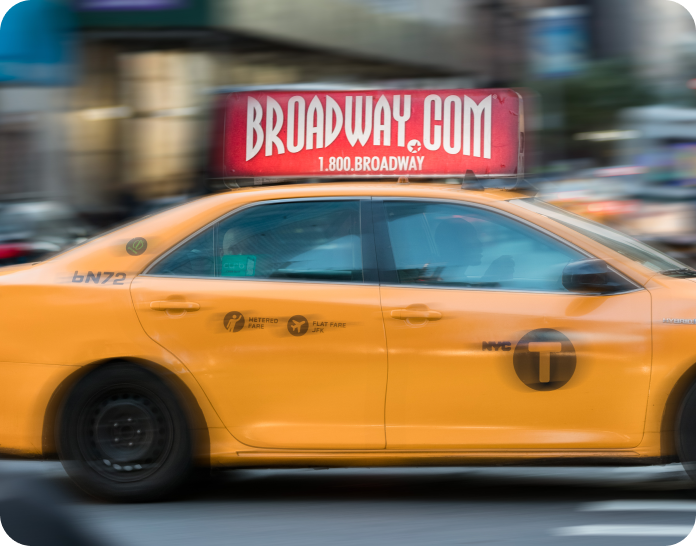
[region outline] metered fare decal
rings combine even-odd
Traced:
[[[223,326],[228,332],[235,333],[241,332],[244,330],[259,330],[264,331],[276,328],[281,328],[285,324],[285,329],[288,334],[294,337],[301,337],[307,334],[323,334],[332,329],[347,329],[347,322],[323,320],[311,320],[303,315],[294,315],[288,319],[276,317],[272,317],[250,316],[246,317],[243,313],[237,311],[233,311],[226,314],[223,319]]]
[[[287,327],[289,333],[294,336],[297,337],[303,336],[307,332],[308,328],[308,321],[304,316],[300,315],[295,315],[288,320]]]
[[[225,111],[221,163],[217,168],[223,176],[234,177],[297,176],[336,176],[373,177],[377,175],[446,175],[463,174],[470,170],[479,175],[506,176],[517,174],[522,158],[522,130],[523,108],[521,96],[509,89],[488,90],[393,90],[338,92],[251,92],[233,93],[223,99],[222,105]]]
[[[245,320],[243,315],[238,312],[234,311],[227,314],[224,318],[223,323],[226,329],[230,332],[236,333],[243,329],[245,324]]]

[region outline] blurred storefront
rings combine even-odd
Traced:
[[[532,80],[548,82],[540,106],[549,113],[543,120],[546,130],[555,131],[546,159],[566,158],[573,131],[586,133],[613,128],[582,123],[575,131],[572,97],[554,82],[580,75],[597,60],[622,56],[640,67],[645,78],[667,73],[663,62],[677,39],[644,35],[659,51],[642,46],[636,29],[646,30],[644,9],[659,5],[659,29],[671,31],[682,23],[680,7],[663,0],[586,0],[226,0],[76,0],[50,19],[52,28],[37,34],[51,36],[53,56],[40,55],[30,47],[26,31],[10,52],[0,48],[0,200],[19,197],[61,200],[103,221],[144,201],[205,190],[210,108],[216,89],[238,86],[307,83],[356,85],[463,86],[509,86]],[[22,5],[35,7],[58,0],[29,0],[11,9],[11,15]],[[530,130],[542,129],[541,117],[529,116]],[[591,109],[583,110],[582,121],[593,119]],[[671,64],[669,74],[680,74],[678,65]],[[586,87],[600,88],[591,79]]]
[[[472,50],[475,40],[464,31],[471,23],[459,0],[438,0],[436,8],[421,1],[335,0],[304,0],[295,4],[281,1],[250,2],[243,0],[77,0],[76,13],[81,44],[79,78],[71,91],[66,119],[70,180],[70,201],[83,210],[106,214],[106,206],[128,208],[137,202],[205,190],[210,108],[216,89],[245,85],[270,85],[309,82],[341,83],[420,81],[422,85],[473,85],[481,60]]]
[[[71,11],[62,4],[47,0],[33,0],[17,4],[6,14],[2,24],[2,39],[0,43],[0,198],[57,198],[61,192],[60,186],[66,175],[60,136],[61,115],[67,88],[74,81],[74,59],[75,45],[72,38],[73,20]]]

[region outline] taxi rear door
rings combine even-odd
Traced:
[[[387,372],[386,344],[381,312],[369,199],[287,201],[262,203],[238,211],[179,245],[132,283],[132,295],[140,320],[149,335],[179,358],[196,377],[225,425],[239,441],[255,447],[332,449],[385,448],[384,409]]]
[[[537,228],[491,209],[445,201],[374,200],[383,310],[389,354],[389,379],[386,408],[387,447],[393,449],[481,449],[514,448],[522,449],[627,448],[640,444],[643,432],[651,365],[650,298],[647,291],[632,286],[608,297],[572,294],[561,285],[562,271],[569,262],[587,259],[585,254]]]

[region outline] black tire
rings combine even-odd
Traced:
[[[130,363],[114,363],[98,369],[80,380],[65,401],[58,416],[56,444],[61,461],[67,473],[86,493],[101,499],[116,501],[149,501],[158,499],[176,489],[189,475],[192,463],[192,443],[188,422],[177,398],[157,376],[146,370]]]
[[[690,478],[696,482],[696,383],[694,383],[687,392],[683,400],[677,415],[675,430],[675,434],[677,453],[681,462]]]

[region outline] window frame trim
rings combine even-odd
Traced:
[[[466,201],[436,198],[390,197],[380,197],[372,199],[373,219],[373,228],[375,236],[375,245],[378,256],[383,256],[395,266],[393,252],[387,226],[386,212],[384,201],[398,201],[440,203],[475,208],[505,217],[528,227],[591,259],[599,259],[588,251],[578,246],[554,233],[509,212],[482,204]],[[387,286],[393,288],[411,288],[472,291],[479,292],[498,292],[555,295],[568,295],[590,297],[609,297],[627,294],[645,290],[645,288],[607,263],[608,267],[635,288],[609,294],[591,294],[576,292],[542,291],[518,289],[461,287],[413,284],[403,284],[392,281],[383,281],[383,275],[390,270],[384,270],[381,260],[378,264],[380,282],[380,286]]]
[[[366,251],[369,252],[367,260],[371,262],[372,270],[378,272],[378,266],[376,262],[377,246],[372,212],[364,219],[363,202],[368,201],[372,210],[372,196],[338,196],[336,197],[317,197],[277,199],[248,203],[232,210],[213,220],[189,235],[160,255],[143,270],[137,277],[141,276],[154,278],[177,279],[190,279],[215,281],[219,280],[228,281],[300,283],[311,284],[329,284],[355,286],[379,286],[379,280],[378,273],[374,280],[359,282],[310,280],[294,279],[266,279],[246,277],[198,276],[181,276],[154,274],[149,272],[170,255],[199,235],[232,216],[253,207],[281,203],[327,201],[354,201],[359,203],[360,219],[360,234],[363,278],[366,279],[370,270],[366,266]],[[368,237],[363,237],[363,230],[366,226],[371,228]],[[214,233],[214,246],[216,243],[216,233]]]

